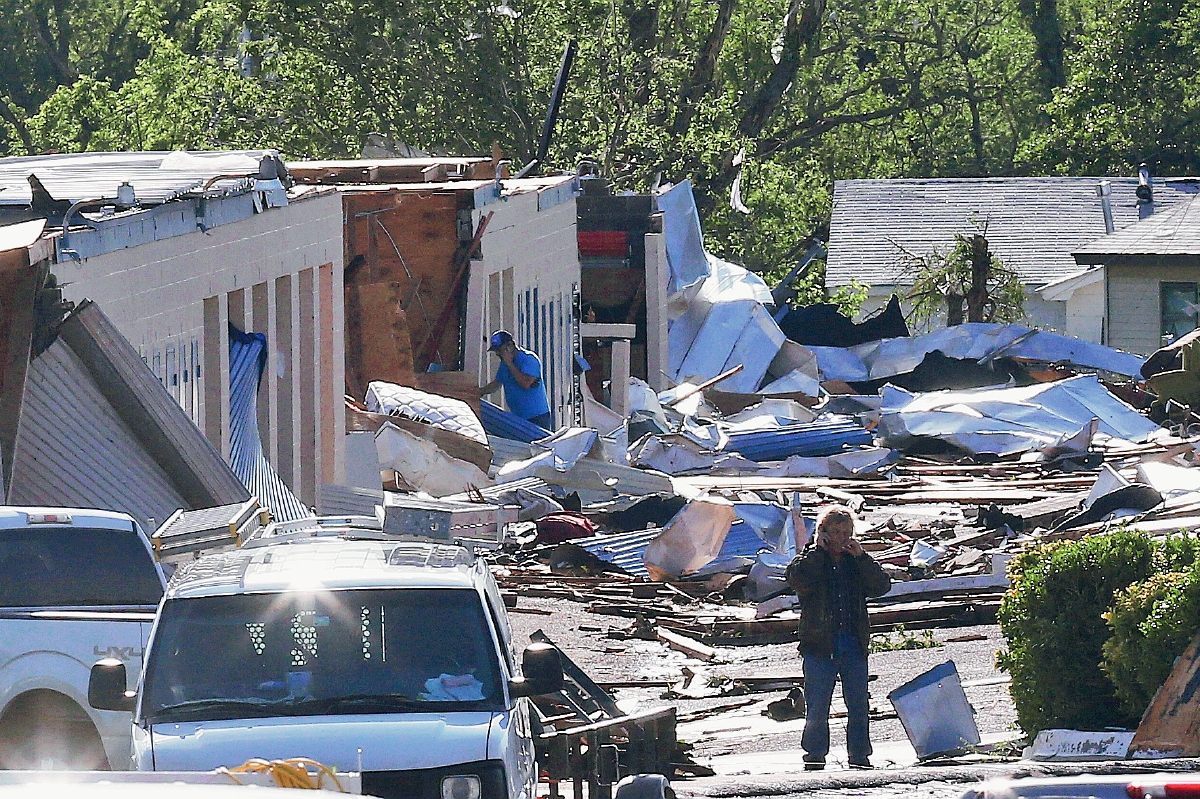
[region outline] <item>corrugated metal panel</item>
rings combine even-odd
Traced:
[[[832,420],[787,426],[775,429],[735,433],[729,433],[725,451],[736,452],[751,460],[762,462],[783,460],[792,455],[800,455],[808,457],[819,457],[839,453],[847,446],[872,445],[873,435],[852,421]]]
[[[384,491],[322,483],[318,490],[318,513],[323,516],[344,516],[351,515],[374,516],[376,506],[384,503]]]
[[[135,431],[142,445],[168,474],[176,488],[193,508],[244,503],[249,497],[245,488],[231,471],[218,450],[208,441],[124,337],[95,304],[85,300],[60,328],[59,335],[86,366],[97,381],[97,387],[130,428]]]
[[[164,470],[146,452],[135,435],[100,392],[81,359],[60,339],[31,363],[28,372],[16,448],[13,480],[9,500],[13,504],[60,506],[103,509],[129,513],[146,529],[154,529],[177,509],[189,507]]]
[[[277,520],[286,521],[312,517],[312,513],[283,482],[266,459],[262,449],[257,420],[257,402],[258,390],[266,359],[266,338],[263,334],[245,333],[229,325],[230,355],[230,464],[234,472],[263,507],[269,508]]]
[[[253,171],[257,162],[266,157],[279,157],[274,150],[247,150],[243,151],[194,152],[183,157],[169,152],[99,152],[22,157],[0,158],[0,206],[28,206],[33,198],[27,176],[35,174],[54,199],[71,202],[116,196],[118,187],[123,182],[130,182],[141,205],[157,205],[198,189],[209,179],[222,174],[243,174]],[[245,190],[249,187],[242,178],[216,182],[214,190]]]
[[[518,416],[484,399],[481,403],[481,419],[486,433],[490,436],[528,443],[549,436],[550,432],[533,423]]]
[[[649,576],[644,563],[644,556],[649,543],[663,531],[658,529],[615,535],[605,535],[584,539],[579,539],[569,542],[581,547],[609,563],[619,566],[631,574],[643,577]],[[752,558],[768,547],[749,525],[739,520],[732,525],[716,561],[739,557]]]
[[[523,442],[492,436],[488,436],[488,444],[493,453],[492,465],[498,468],[511,461],[528,459],[533,456],[533,447],[527,442]]]

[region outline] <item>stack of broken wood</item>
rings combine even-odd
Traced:
[[[994,622],[1007,583],[1006,562],[1027,545],[1064,536],[1053,531],[1058,521],[1077,511],[1097,480],[1096,469],[1071,472],[1051,471],[1036,463],[998,462],[993,464],[959,463],[928,457],[904,457],[890,476],[853,480],[712,476],[675,479],[683,491],[719,494],[736,503],[768,502],[788,508],[798,504],[809,519],[823,506],[836,501],[857,510],[863,524],[859,536],[863,546],[893,577],[893,591],[868,606],[873,632],[963,626]],[[793,597],[783,595],[759,604],[746,600],[746,574],[720,573],[658,582],[634,575],[589,553],[589,562],[549,557],[562,547],[532,545],[500,555],[495,574],[518,612],[549,613],[520,605],[521,597],[577,602],[597,617],[596,631],[615,639],[638,638],[660,641],[703,661],[713,658],[713,646],[795,642],[799,625]],[[1107,453],[1110,463],[1126,471],[1147,460],[1185,463],[1180,458],[1193,451],[1193,442],[1172,442]],[[603,533],[631,534],[636,531],[612,527],[616,516],[604,508],[585,509]],[[1086,532],[1104,529],[1107,523],[1090,527]]]

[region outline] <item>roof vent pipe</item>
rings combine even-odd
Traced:
[[[117,204],[121,206],[132,207],[136,205],[136,196],[134,188],[130,182],[123,182],[118,186],[117,197]]]
[[[1139,218],[1143,219],[1153,214],[1154,210],[1154,199],[1150,171],[1147,164],[1143,162],[1138,168],[1138,186],[1136,190],[1139,212]]]
[[[1110,234],[1114,232],[1115,228],[1113,217],[1111,199],[1111,182],[1106,180],[1097,184],[1096,189],[1096,193],[1100,200],[1103,213],[1106,234]]]

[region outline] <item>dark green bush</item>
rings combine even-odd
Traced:
[[[1114,606],[1106,616],[1112,637],[1103,645],[1103,669],[1112,683],[1123,710],[1130,715],[1141,715],[1169,674],[1176,658],[1181,655],[1200,625],[1200,567],[1193,566],[1186,571],[1158,573],[1117,593]]]
[[[1054,727],[1085,729],[1136,725],[1141,712],[1132,712],[1118,700],[1113,683],[1101,667],[1104,644],[1111,634],[1103,616],[1114,602],[1114,594],[1154,574],[1185,569],[1197,559],[1197,538],[1189,536],[1174,537],[1156,545],[1146,534],[1122,530],[1073,542],[1057,542],[1033,547],[1014,558],[1009,567],[1010,587],[1001,604],[999,621],[1008,648],[997,655],[998,665],[1012,676],[1011,690],[1021,727],[1028,733]]]

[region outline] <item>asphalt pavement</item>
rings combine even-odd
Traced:
[[[691,745],[695,761],[712,767],[718,775],[678,783],[675,788],[682,794],[721,796],[784,795],[797,785],[807,794],[829,790],[844,795],[846,780],[857,786],[856,795],[888,796],[888,778],[913,769],[917,758],[887,697],[887,693],[938,664],[954,660],[985,744],[1019,738],[1006,675],[995,667],[995,652],[1004,644],[997,626],[991,625],[933,631],[935,648],[876,653],[870,656],[872,722],[876,772],[844,771],[845,720],[831,719],[831,749],[828,770],[815,775],[802,772],[800,741],[804,720],[777,722],[764,715],[768,703],[784,696],[786,692],[752,694],[744,697],[670,698],[662,688],[617,689],[613,692],[621,708],[627,712],[672,704],[680,714],[679,739]],[[628,628],[629,620],[587,612],[584,604],[523,598],[510,616],[518,646],[524,646],[531,632],[540,629],[597,682],[681,679],[684,668],[702,672],[706,679],[802,674],[801,661],[794,644],[718,647],[718,660],[706,663],[685,656],[656,641],[619,640],[608,637],[609,631]],[[923,779],[903,782],[902,794],[933,797],[958,796],[964,783]],[[688,718],[720,706],[748,703],[695,721]],[[833,715],[845,710],[839,695],[835,694]],[[919,773],[929,775],[928,767],[915,766]]]

